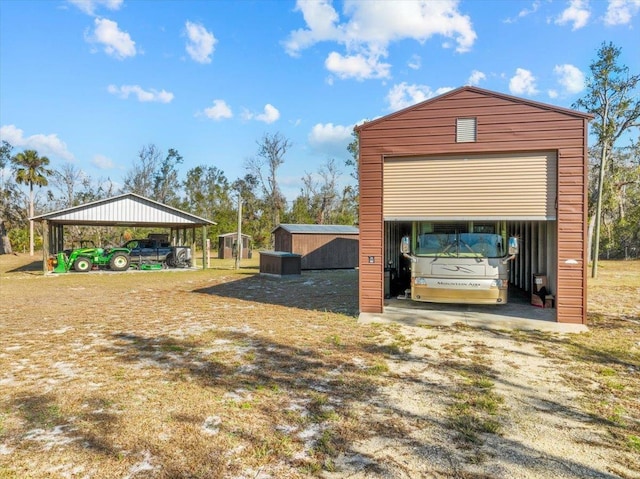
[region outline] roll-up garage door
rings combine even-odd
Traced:
[[[384,165],[383,214],[386,221],[421,219],[475,219],[556,220],[557,162],[555,152],[530,153],[399,158],[385,158]]]

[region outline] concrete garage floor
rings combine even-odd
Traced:
[[[509,302],[504,305],[464,305],[444,304],[420,302],[395,298],[385,299],[383,313],[360,313],[359,321],[367,323],[373,322],[396,323],[408,326],[430,325],[435,326],[450,326],[455,323],[463,323],[472,327],[495,329],[508,329],[531,330],[565,333],[576,333],[588,331],[587,325],[557,323],[555,318],[556,314],[556,308],[540,308],[531,305],[529,296],[519,290],[509,291]]]

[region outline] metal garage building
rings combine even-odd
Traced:
[[[170,230],[169,236],[172,246],[180,242],[185,245],[191,245],[191,249],[195,252],[197,227],[202,227],[203,245],[206,240],[206,227],[217,223],[149,199],[133,193],[129,193],[112,197],[58,211],[51,212],[32,218],[43,223],[43,270],[47,272],[47,261],[49,257],[64,249],[64,225],[122,226],[139,227],[156,227]],[[206,264],[203,257],[203,265]]]
[[[505,221],[510,235],[519,235],[521,244],[520,254],[511,266],[510,283],[526,291],[531,291],[533,274],[546,274],[549,290],[555,294],[556,321],[570,323],[584,323],[586,319],[587,140],[590,115],[473,87],[464,87],[356,127],[359,138],[360,207],[359,304],[361,312],[382,313],[384,305],[384,268],[389,265],[399,268],[400,239],[411,227],[412,221],[425,220]]]

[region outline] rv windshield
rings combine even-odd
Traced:
[[[461,257],[494,258],[504,256],[505,252],[502,238],[499,234],[477,233],[465,233],[449,234],[428,233],[417,235],[416,249],[415,254],[419,256],[437,257],[441,256],[452,257]]]

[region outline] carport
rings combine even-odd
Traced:
[[[124,194],[37,216],[31,219],[43,223],[43,270],[47,272],[48,258],[65,249],[64,242],[65,226],[71,225],[88,226],[139,227],[147,227],[168,229],[171,244],[176,246],[180,242],[185,245],[190,245],[193,252],[196,248],[197,227],[201,227],[203,244],[206,244],[207,227],[216,223],[133,193]],[[205,252],[203,247],[203,269],[206,262],[204,256]]]
[[[360,209],[359,304],[361,313],[382,313],[385,306],[385,269],[402,270],[400,239],[409,232],[414,221],[469,221],[480,222],[503,221],[509,234],[520,237],[520,254],[511,266],[509,284],[526,293],[531,293],[533,275],[545,275],[555,301],[555,322],[584,323],[586,319],[587,231],[587,138],[590,115],[474,87],[463,87],[355,128],[359,138]]]

